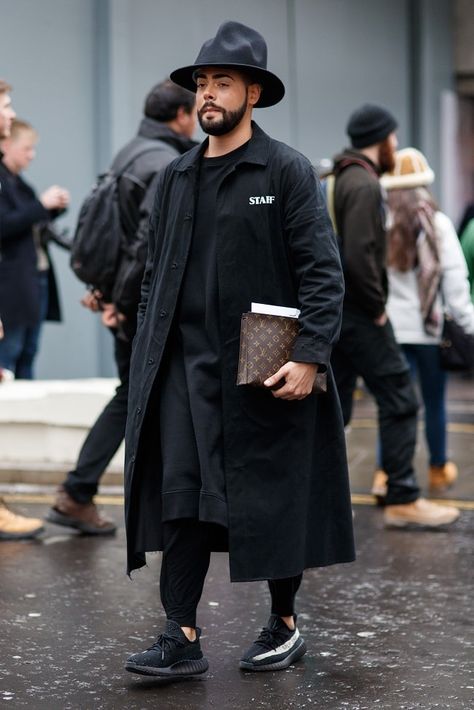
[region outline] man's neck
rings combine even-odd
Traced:
[[[357,149],[359,153],[360,153],[370,159],[374,165],[379,166],[379,149],[377,145],[375,146],[371,146],[361,149]]]
[[[20,173],[20,169],[11,161],[10,161],[6,155],[4,155],[2,161],[3,163],[12,174],[17,175]]]
[[[250,120],[247,122],[242,122],[234,129],[230,132],[222,136],[209,136],[209,142],[208,147],[205,153],[205,157],[219,157],[229,153],[237,149],[245,143],[249,141],[252,135],[252,129]]]

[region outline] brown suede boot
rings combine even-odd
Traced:
[[[15,513],[7,507],[4,501],[0,497],[0,540],[16,540],[34,538],[44,530],[43,522],[39,519],[22,516]]]
[[[438,466],[430,466],[429,471],[429,487],[432,492],[443,492],[454,484],[458,477],[458,467],[452,461],[447,461],[444,465]]]
[[[116,529],[116,525],[109,519],[99,514],[97,507],[92,501],[87,503],[77,503],[66,491],[62,485],[58,489],[57,496],[54,505],[47,514],[46,519],[49,522],[68,527],[76,528],[83,533],[91,535],[107,535],[115,533]]]

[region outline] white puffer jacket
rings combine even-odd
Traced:
[[[438,296],[435,308],[437,312],[442,313],[444,300],[444,307],[467,332],[474,334],[474,306],[470,298],[468,274],[464,256],[454,227],[450,219],[443,213],[438,211],[435,215],[434,223],[439,243],[442,274],[441,286],[442,296]],[[436,344],[440,342],[442,321],[435,336],[428,335],[424,330],[417,284],[416,271],[401,272],[390,267],[388,271],[389,283],[389,295],[387,305],[387,312],[395,332],[396,340],[402,344]]]

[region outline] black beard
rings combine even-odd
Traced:
[[[224,109],[218,109],[222,112],[222,116],[221,120],[217,119],[207,120],[202,117],[205,112],[206,103],[198,113],[198,118],[201,128],[206,134],[214,136],[221,136],[230,132],[239,125],[247,109],[247,95],[244,101],[240,107],[234,111],[228,111]],[[208,107],[213,104],[207,104]]]

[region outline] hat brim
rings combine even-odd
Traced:
[[[283,83],[276,75],[269,71],[255,66],[237,63],[208,63],[204,64],[196,64],[176,69],[170,75],[171,80],[180,86],[195,93],[197,88],[193,76],[197,69],[206,66],[227,67],[233,69],[242,71],[254,77],[256,82],[262,85],[262,92],[258,101],[255,105],[255,108],[263,108],[272,106],[278,103],[283,97],[285,93],[285,88]]]
[[[433,170],[429,168],[420,173],[409,173],[402,175],[397,175],[385,174],[381,176],[380,181],[383,187],[387,190],[397,189],[423,187],[430,185],[434,182],[435,176]]]

